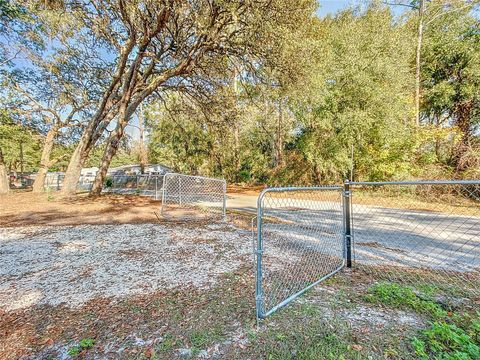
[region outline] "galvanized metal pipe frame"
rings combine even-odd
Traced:
[[[257,244],[255,252],[256,258],[256,284],[255,289],[256,311],[256,315],[258,319],[264,319],[300,296],[313,287],[340,271],[346,265],[346,260],[345,258],[341,266],[329,274],[323,277],[296,293],[290,296],[266,312],[263,309],[262,269],[263,243],[262,231],[263,221],[262,222],[263,214],[263,200],[266,194],[272,192],[301,191],[324,191],[333,190],[344,191],[342,186],[318,186],[316,187],[281,187],[264,189],[260,194],[257,200]]]
[[[256,312],[257,319],[263,319],[275,312],[303,294],[314,286],[337,273],[346,266],[352,268],[352,246],[354,242],[353,234],[352,215],[352,204],[351,199],[353,186],[383,186],[396,185],[400,186],[405,185],[480,185],[480,180],[443,180],[421,181],[397,181],[375,182],[351,182],[347,179],[342,186],[299,187],[287,187],[269,188],[262,191],[257,200],[257,239],[256,248],[254,253],[256,261],[256,281],[255,290]],[[272,192],[301,191],[314,191],[317,190],[342,190],[344,237],[344,261],[342,266],[331,273],[319,279],[300,291],[290,296],[271,309],[265,312],[263,308],[262,269],[262,259],[264,251],[264,247],[262,234],[263,220],[263,201],[266,194]]]
[[[165,199],[165,193],[167,186],[169,177],[178,176],[179,182],[179,188],[181,188],[181,178],[183,177],[191,179],[197,179],[222,182],[223,186],[222,197],[222,213],[223,219],[226,219],[226,181],[225,179],[205,177],[203,176],[198,176],[188,175],[177,173],[166,173],[164,176],[162,189],[162,201],[160,213],[162,214],[164,213]],[[182,199],[180,193],[180,205]]]

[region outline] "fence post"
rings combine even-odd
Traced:
[[[162,196],[161,211],[161,215],[165,214],[164,213],[165,199],[165,191],[168,178],[168,174],[169,173],[165,174],[163,178],[162,191]]]
[[[179,197],[179,204],[181,207],[182,203],[182,183],[181,178],[182,180],[181,176],[178,176],[178,181]]]
[[[263,250],[262,227],[262,220],[263,210],[262,206],[263,192],[259,197],[257,203],[257,245],[255,250],[256,260],[256,284],[255,288],[256,312],[256,316],[257,320],[263,317],[262,308],[263,304],[262,303],[263,296],[262,289],[262,260]]]
[[[346,266],[351,269],[352,265],[352,240],[351,217],[351,193],[349,180],[346,180],[344,184],[344,189],[343,193],[344,201],[344,213],[345,231],[344,240],[345,246]]]
[[[226,181],[225,179],[223,186],[223,218],[225,221],[226,217]]]
[[[155,176],[155,200],[158,200],[158,178],[159,177]]]

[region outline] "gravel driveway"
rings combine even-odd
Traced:
[[[251,259],[251,240],[250,233],[227,224],[214,224],[203,226],[168,226],[161,224],[122,224],[118,225],[43,226],[0,228],[0,308],[7,311],[42,304],[56,305],[64,303],[70,306],[80,305],[94,298],[105,297],[119,298],[140,293],[148,293],[160,289],[168,289],[193,286],[199,288],[208,287],[216,283],[221,275],[236,270],[245,260],[244,255]]]

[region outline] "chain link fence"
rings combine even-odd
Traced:
[[[418,182],[350,183],[351,197],[351,222],[354,250],[354,266],[356,270],[365,272],[375,280],[382,280],[400,283],[413,287],[418,291],[432,291],[443,296],[459,296],[472,297],[480,295],[480,181],[424,181]]]
[[[226,218],[226,181],[223,179],[219,179],[197,176],[193,176],[175,173],[167,173],[164,178],[162,196],[162,205],[161,212],[163,216],[187,219],[200,219],[214,217]]]
[[[256,243],[254,247],[256,276],[256,309],[258,318],[264,318],[288,303],[316,284],[339,271],[345,266],[353,268],[355,272],[363,272],[371,282],[386,281],[401,283],[414,289],[417,293],[433,294],[442,298],[456,297],[474,299],[480,297],[480,181],[418,181],[414,182],[346,182],[343,186],[311,188],[273,188],[265,190],[258,199]]]
[[[107,176],[103,192],[122,194],[137,194],[143,196],[148,196],[153,198],[156,200],[160,200],[161,198],[163,183],[165,175],[158,175],[145,174],[141,175],[115,175]]]
[[[48,190],[53,190],[58,191],[62,188],[65,175],[60,173],[47,173],[46,177],[45,178],[44,188]]]
[[[152,174],[140,174],[136,175],[107,175],[102,192],[106,193],[125,194],[134,194],[151,197],[156,200],[160,200],[162,192],[164,175]],[[64,174],[50,173],[46,177],[44,186],[46,190],[51,190],[60,191],[63,185]],[[77,186],[77,191],[90,191],[96,176],[80,176]]]
[[[344,252],[342,187],[312,187],[310,188],[273,188],[263,191],[258,200],[256,258],[256,305],[258,318],[264,318],[297,297],[322,280],[334,274],[344,266]]]

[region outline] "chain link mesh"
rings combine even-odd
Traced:
[[[161,195],[162,188],[165,175],[156,175],[145,174],[141,175],[116,175],[108,176],[106,180],[106,184],[103,191],[118,194],[137,194],[143,196],[148,196],[159,200]]]
[[[224,218],[226,210],[226,181],[223,179],[219,179],[173,173],[165,174],[162,198],[162,216],[189,219],[199,219],[215,217]]]
[[[342,268],[344,264],[343,216],[342,187],[313,187],[311,188],[276,188],[268,189],[260,195],[258,203],[256,262],[257,282],[256,290],[257,302],[257,316],[262,318],[272,313],[323,279],[333,274]]]
[[[376,280],[383,280],[404,283],[419,290],[429,289],[446,296],[454,294],[469,297],[480,296],[480,182],[465,182],[351,183],[352,197],[352,218],[354,233],[354,266],[357,270],[366,272]]]

